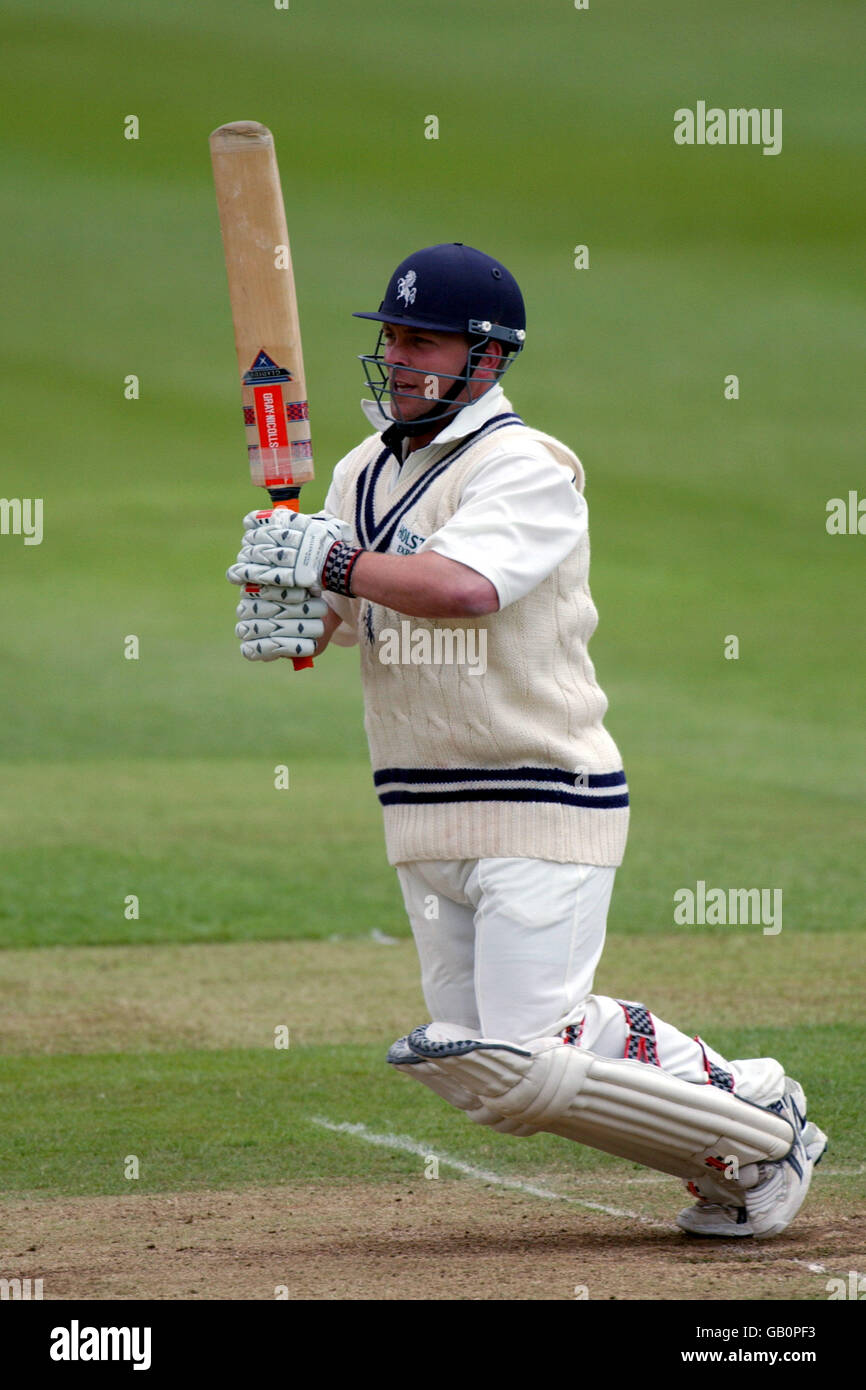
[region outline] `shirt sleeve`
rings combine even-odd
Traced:
[[[432,550],[476,570],[495,586],[502,609],[528,594],[562,562],[586,532],[588,523],[586,502],[576,485],[572,470],[555,459],[541,444],[522,448],[518,455],[504,447],[490,454],[466,482],[459,505],[452,517],[423,543],[419,551]]]

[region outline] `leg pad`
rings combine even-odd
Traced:
[[[782,1159],[790,1150],[794,1137],[791,1123],[781,1115],[745,1101],[717,1087],[684,1081],[642,1061],[609,1059],[563,1043],[561,1037],[540,1039],[522,1048],[501,1040],[462,1037],[454,1025],[436,1024],[417,1030],[390,1050],[389,1060],[438,1092],[477,1121],[518,1135],[547,1131],[683,1179],[696,1181],[710,1173],[734,1194],[754,1185],[758,1163]]]

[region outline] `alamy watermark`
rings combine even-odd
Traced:
[[[378,657],[381,664],[424,665],[466,665],[471,676],[482,676],[487,670],[487,633],[485,628],[413,628],[409,620],[401,620],[399,632],[396,628],[385,628],[378,635],[380,646]]]
[[[706,881],[698,880],[695,889],[681,888],[674,893],[674,925],[763,925],[763,935],[775,935],[782,931],[782,889],[707,888]]]
[[[733,108],[727,109],[708,107],[704,100],[698,100],[694,111],[689,108],[678,108],[674,114],[674,141],[679,145],[735,145],[762,144],[764,155],[778,155],[782,148],[782,108]]]
[[[29,1277],[19,1278],[11,1278],[1,1277],[0,1282],[0,1300],[20,1301],[43,1300],[43,1277],[33,1279]]]
[[[848,491],[847,499],[839,498],[830,498],[826,504],[826,515],[825,527],[828,534],[834,535],[847,534],[851,535],[866,534],[866,497],[861,499],[857,491],[852,489]]]
[[[149,1326],[81,1326],[78,1319],[72,1319],[69,1326],[58,1325],[52,1329],[49,1356],[53,1361],[120,1361],[131,1362],[134,1370],[148,1370],[151,1365],[151,1352],[152,1330]]]
[[[848,1276],[847,1284],[843,1278],[835,1277],[828,1280],[825,1285],[828,1295],[829,1301],[846,1299],[860,1301],[866,1300],[866,1276],[861,1275],[858,1271],[850,1270]]]
[[[0,498],[0,535],[24,535],[24,545],[38,545],[42,543],[43,535],[43,498]]]

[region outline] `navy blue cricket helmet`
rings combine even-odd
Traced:
[[[400,425],[404,434],[428,432],[431,424],[455,414],[454,400],[466,388],[472,399],[471,377],[492,339],[504,350],[495,376],[498,381],[525,344],[525,309],[522,294],[512,274],[496,259],[462,243],[446,243],[422,249],[403,260],[394,272],[377,312],[358,312],[354,316],[379,322],[467,335],[471,341],[463,373],[453,374],[452,386],[424,416],[414,422]],[[382,331],[373,354],[359,355],[365,366],[367,383],[380,406],[385,396],[392,396],[388,371],[382,355]]]

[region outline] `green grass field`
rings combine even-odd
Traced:
[[[232,633],[235,593],[222,579],[256,495],[246,477],[228,302],[207,147],[208,131],[229,119],[257,118],[275,131],[299,288],[318,475],[301,505],[320,506],[335,462],[368,430],[357,408],[370,332],[350,311],[376,307],[393,266],[414,247],[458,239],[499,255],[520,280],[528,305],[528,346],[506,384],[524,419],[568,441],[586,465],[599,628],[591,650],[633,794],[629,852],[616,880],[601,990],[635,996],[736,1056],[775,1051],[802,1080],[833,1141],[832,1200],[864,1201],[860,1148],[866,761],[865,535],[827,535],[826,502],[866,486],[862,455],[864,159],[855,9],[847,3],[607,7],[578,12],[565,1],[383,5],[293,0],[288,11],[216,0],[206,6],[7,0],[2,21],[6,77],[0,223],[7,272],[0,339],[4,433],[2,496],[44,498],[43,544],[0,534],[4,598],[0,632],[0,1045],[3,1049],[0,1185],[14,1198],[127,1193],[122,1156],[141,1155],[140,1192],[298,1182],[375,1183],[418,1174],[416,1155],[365,1146],[312,1124],[313,1115],[410,1135],[505,1173],[566,1180],[573,1160],[553,1138],[522,1145],[471,1127],[387,1073],[381,1056],[391,1037],[423,1019],[408,930],[371,783],[355,652],[330,649],[310,674],[242,662]],[[677,147],[673,110],[697,102],[784,109],[784,149]],[[784,929],[673,927],[673,894],[696,883],[783,889]],[[615,1161],[582,1153],[583,1190]],[[269,1041],[281,1022],[296,1030],[285,1054]],[[590,269],[574,269],[575,245],[589,246]],[[140,139],[123,138],[127,115],[139,116]],[[127,635],[139,637],[140,659],[123,658]],[[439,116],[439,140],[423,138],[429,113]],[[289,790],[273,787],[278,764],[289,766]],[[124,399],[127,375],[139,377],[140,399]],[[723,397],[729,373],[739,376],[739,400]],[[727,636],[739,637],[739,659],[724,659]]]

